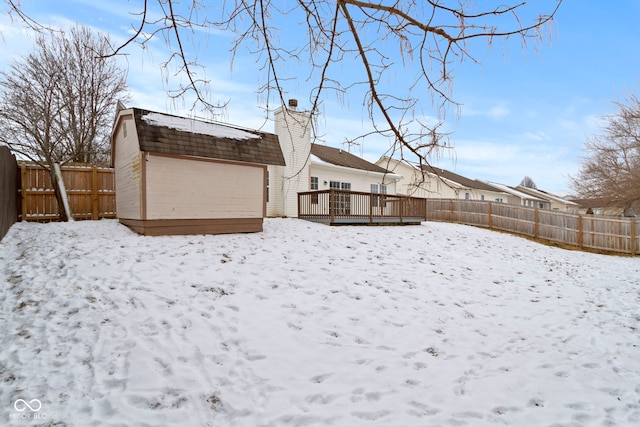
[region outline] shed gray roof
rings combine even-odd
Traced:
[[[325,162],[340,166],[351,168],[380,173],[391,173],[383,168],[367,161],[359,157],[340,149],[318,144],[312,144],[310,153]]]
[[[271,165],[286,165],[284,160],[277,135],[253,130],[242,129],[224,124],[212,124],[208,122],[140,109],[133,108],[135,124],[141,151],[162,154],[192,156]],[[168,122],[175,120],[191,121],[194,125],[192,131],[176,128],[162,121],[144,120],[143,116],[165,116]],[[200,125],[208,125],[219,127],[222,131],[215,135],[198,132]],[[244,134],[251,137],[245,138],[237,137]]]

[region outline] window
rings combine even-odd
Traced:
[[[485,200],[485,196],[483,195],[481,195],[480,198],[481,201],[484,201]]]
[[[351,198],[351,194],[339,193],[335,200],[335,204],[333,208],[334,215],[350,215]],[[351,183],[345,182],[334,181],[330,181],[330,189],[337,189],[347,191],[351,191]]]
[[[267,171],[266,176],[266,202],[269,203],[270,184],[270,173],[271,172]]]
[[[378,194],[379,192],[379,185],[377,184],[370,184],[370,192],[373,194]],[[375,196],[374,195],[370,196],[372,197],[371,203],[372,207],[378,207],[379,205],[379,196]]]
[[[319,182],[318,177],[314,176],[311,176],[310,181],[310,188],[312,191],[315,190],[319,190]],[[315,205],[316,205],[320,202],[318,202],[319,198],[318,194],[312,194],[311,197],[311,203]]]
[[[470,198],[470,193],[466,192],[465,193],[465,200],[469,200]]]

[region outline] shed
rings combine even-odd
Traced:
[[[149,235],[238,233],[262,231],[267,199],[267,165],[285,165],[277,135],[273,134],[135,108],[125,108],[118,111],[112,133],[112,163],[115,169],[116,201],[117,216],[120,222],[140,234]]]

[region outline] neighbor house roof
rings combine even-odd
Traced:
[[[573,205],[578,206],[578,204],[572,201],[563,198],[546,191],[538,189],[530,188],[519,185],[516,188],[516,190],[536,196],[541,198],[546,199],[560,203],[563,203],[567,205]]]
[[[423,165],[422,168],[425,171],[437,175],[443,179],[457,183],[467,188],[471,189],[496,192],[500,192],[503,190],[499,190],[481,181],[473,180],[449,171],[444,169],[438,168],[431,166]]]
[[[134,117],[141,151],[173,155],[193,156],[272,165],[286,165],[284,160],[277,135],[253,130],[242,129],[224,124],[154,112],[137,108],[133,108]]]
[[[513,188],[506,185],[494,182],[487,182],[487,184],[512,195],[518,197],[522,199],[538,201],[539,202],[549,202],[548,200],[541,198],[535,196],[530,194],[519,191]]]
[[[363,170],[368,171],[388,174],[390,172],[383,168],[367,161],[359,157],[340,149],[318,144],[312,144],[311,149],[311,154],[315,156],[324,162],[339,166]]]

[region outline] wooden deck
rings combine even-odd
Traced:
[[[312,191],[298,193],[298,218],[331,225],[416,225],[426,220],[426,199],[416,198],[406,196],[369,193],[332,189],[330,190]]]

